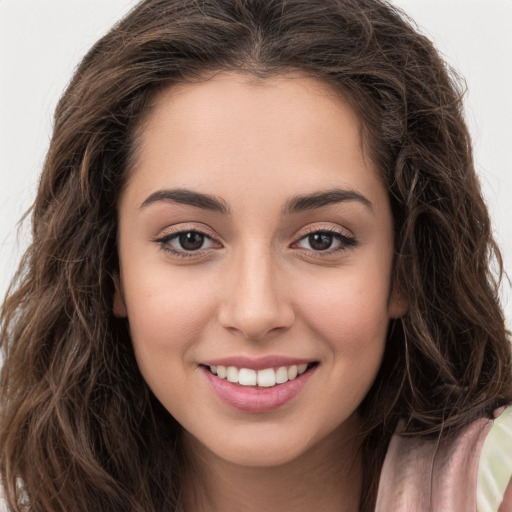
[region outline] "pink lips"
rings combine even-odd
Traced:
[[[290,381],[270,387],[244,386],[220,378],[210,372],[206,367],[202,366],[201,369],[216,396],[227,405],[244,412],[255,413],[269,412],[280,408],[299,394],[315,371],[317,366],[310,368],[301,375]],[[206,366],[235,366],[239,368],[247,368],[257,370],[310,363],[312,360],[286,358],[282,357],[269,356],[264,358],[254,359],[242,357],[218,359],[201,363]]]

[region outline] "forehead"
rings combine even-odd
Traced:
[[[335,188],[347,184],[348,188],[361,187],[367,180],[380,182],[374,166],[363,150],[359,119],[340,93],[331,86],[314,78],[291,74],[262,79],[234,72],[220,72],[207,79],[196,83],[176,84],[161,92],[156,98],[139,132],[137,150],[131,178],[149,194],[152,187],[162,186],[206,188],[205,192],[212,193],[217,186],[219,194],[223,195],[222,185],[229,183],[231,189],[250,189],[256,193],[264,183],[271,183],[275,189],[297,188],[293,193],[308,193],[317,188]]]

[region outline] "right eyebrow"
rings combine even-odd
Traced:
[[[140,208],[144,208],[150,205],[161,201],[187,205],[206,210],[225,214],[229,214],[230,212],[229,206],[221,199],[211,195],[201,193],[187,189],[163,189],[155,192],[148,196],[141,205]]]

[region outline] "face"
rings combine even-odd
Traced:
[[[291,75],[252,81],[236,73],[221,73],[202,83],[173,86],[161,94],[142,129],[135,165],[119,203],[119,248],[120,266],[113,312],[128,319],[136,358],[144,379],[160,401],[185,429],[189,443],[232,463],[259,466],[278,465],[295,459],[325,440],[353,435],[357,409],[373,382],[381,362],[389,320],[404,313],[404,306],[393,289],[391,272],[393,256],[392,220],[387,192],[361,146],[359,124],[353,110],[328,86],[310,78]]]

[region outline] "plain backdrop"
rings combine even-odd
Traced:
[[[135,4],[136,0],[0,0],[0,296],[4,295],[9,281],[29,239],[29,222],[18,232],[17,223],[34,199],[39,174],[50,137],[54,108],[80,59],[92,44]],[[512,276],[512,0],[393,0],[394,4],[403,8],[435,43],[448,62],[466,78],[468,90],[466,97],[466,115],[473,137],[477,168],[481,178],[483,190],[492,215],[495,232],[505,258],[505,269]],[[510,284],[505,281],[502,287],[503,302],[509,329],[512,325],[512,296]]]

